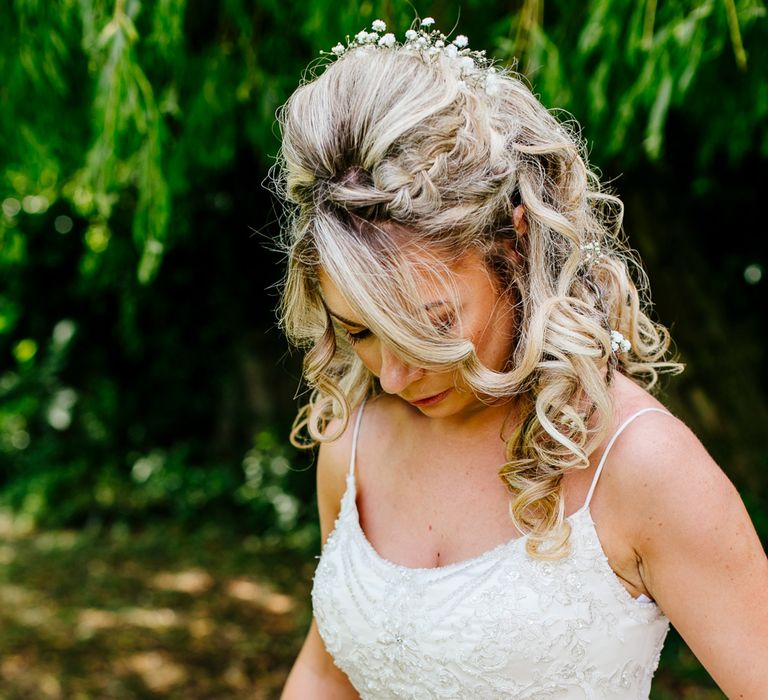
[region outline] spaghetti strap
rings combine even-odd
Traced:
[[[352,445],[349,465],[348,476],[352,476],[354,472],[356,456],[356,451],[359,431],[365,403],[365,398],[359,408],[356,418],[353,432]]]
[[[659,412],[667,415],[672,416],[671,412],[655,407],[648,407],[638,411],[625,420],[612,436],[603,453],[597,468],[582,509],[588,509],[599,478],[603,469],[606,460],[613,445],[619,436],[629,424],[642,414],[649,412]]]

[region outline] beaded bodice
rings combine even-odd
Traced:
[[[647,699],[669,622],[654,602],[634,599],[617,579],[602,549],[589,509],[589,501],[609,448],[634,415],[617,431],[604,454],[584,506],[568,518],[571,528],[571,554],[558,561],[535,560],[526,553],[524,537],[512,540],[472,559],[436,568],[408,568],[383,559],[368,541],[360,525],[356,502],[354,459],[358,420],[346,488],[335,527],[325,544],[315,575],[312,596],[315,619],[327,649],[364,699],[501,698]]]

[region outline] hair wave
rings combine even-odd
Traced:
[[[408,362],[435,369],[455,366],[468,386],[488,400],[516,397],[519,415],[499,474],[511,493],[510,517],[528,535],[528,552],[540,558],[561,558],[569,549],[561,482],[568,470],[587,468],[590,453],[605,439],[613,413],[608,386],[613,372],[618,370],[650,390],[661,372],[681,372],[682,365],[666,359],[670,343],[667,329],[650,319],[647,281],[636,255],[628,248],[622,233],[623,206],[588,166],[577,125],[559,121],[535,97],[520,76],[508,70],[499,71],[495,95],[462,80],[452,61],[442,54],[427,56],[400,48],[367,47],[352,50],[298,88],[279,112],[283,141],[273,178],[277,193],[287,202],[283,243],[289,258],[280,308],[281,325],[292,343],[305,349],[304,372],[313,394],[298,415],[291,437],[296,445],[335,439],[345,428],[352,409],[380,387],[332,322],[318,289],[318,269],[325,271],[375,334],[385,339]],[[445,263],[471,250],[479,250],[516,304],[517,337],[507,371],[494,372],[480,364],[470,341],[440,335],[419,306],[414,267],[421,266],[449,284]],[[632,342],[630,353],[611,353],[610,329],[616,329]],[[513,224],[513,208],[524,204],[528,231],[518,237]],[[599,244],[600,254],[585,265],[584,245]],[[325,432],[332,416],[341,418],[338,431]],[[521,255],[508,255],[512,245]]]

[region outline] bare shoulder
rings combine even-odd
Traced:
[[[728,697],[768,698],[768,668],[756,662],[768,653],[768,561],[739,493],[690,428],[677,418],[655,411],[643,414],[629,424],[606,459],[606,484],[611,503],[621,515],[621,528],[634,552],[642,582]],[[621,414],[634,400],[616,406]],[[650,401],[641,397],[640,404],[652,405]]]
[[[340,510],[341,501],[346,487],[346,477],[351,457],[354,426],[354,413],[347,422],[340,435],[334,439],[321,442],[319,447],[317,463],[317,495],[320,520],[322,542],[324,543],[332,529]],[[325,435],[335,435],[342,427],[342,420],[335,418],[327,425]]]
[[[322,541],[325,542],[339,513],[342,498],[346,489],[347,477],[351,463],[355,425],[360,407],[356,407],[353,411],[342,431],[335,439],[320,442],[317,464],[317,492]],[[403,402],[393,397],[383,395],[367,400],[364,407],[365,414],[361,426],[362,446],[358,443],[358,452],[366,450],[378,450],[389,441],[396,439],[399,427],[406,418],[402,406]],[[342,429],[341,419],[333,419],[328,424],[325,434],[330,436]]]
[[[738,491],[692,430],[681,419],[656,411],[642,414],[630,423],[615,444],[607,459],[605,479],[611,502],[622,515],[622,528],[628,543],[635,552],[644,585],[669,611],[674,611],[683,592],[690,598],[695,590],[704,591],[716,581],[723,585],[730,583],[719,579],[723,572],[742,572],[745,578],[765,575],[765,554]],[[632,405],[635,410],[657,404],[654,398],[640,398],[638,402],[630,399],[619,412],[626,412],[626,406]],[[708,562],[709,568],[697,569],[701,562]],[[685,568],[697,583],[686,579]]]
[[[694,432],[681,419],[659,411],[650,411],[635,418],[626,428],[609,455],[611,466],[607,472],[613,476],[614,486],[620,490],[622,504],[633,510],[639,510],[647,517],[639,524],[645,531],[650,521],[660,525],[659,517],[663,522],[683,524],[687,520],[698,521],[705,516],[708,521],[728,503],[734,499],[740,500],[734,487],[721,468],[713,459]],[[636,408],[630,415],[644,408],[661,408],[653,399]]]
[[[650,589],[650,562],[674,561],[683,551],[706,557],[712,550],[713,537],[721,541],[740,537],[740,532],[753,528],[737,490],[694,433],[682,420],[659,410],[636,414],[646,408],[667,409],[652,396],[623,376],[615,388],[614,401],[616,409],[614,432],[631,416],[636,416],[623,430],[608,454],[600,485],[608,512],[622,516],[611,520],[613,526],[620,528],[624,545],[641,564],[643,584]]]
[[[637,425],[624,436],[614,462],[621,485],[621,503],[632,527],[629,534],[643,569],[643,580],[650,589],[655,588],[656,595],[664,595],[657,584],[676,570],[690,557],[719,563],[726,567],[740,556],[747,559],[763,555],[755,531],[738,492],[723,470],[713,459],[691,429],[678,419],[658,413],[648,413],[637,420]]]
[[[643,413],[632,420],[616,441],[609,455],[605,478],[624,511],[640,517],[635,518],[636,529],[648,538],[665,524],[682,526],[688,521],[697,523],[707,514],[706,521],[712,521],[712,512],[719,512],[735,499],[740,502],[738,494],[730,481],[691,429],[681,420],[668,413],[657,410]],[[620,390],[620,399],[617,403],[617,424],[621,424],[631,416],[646,408],[668,410],[643,389],[634,385]]]

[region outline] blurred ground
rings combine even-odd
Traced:
[[[244,539],[210,529],[194,535],[155,526],[138,535],[118,528],[108,533],[61,531],[22,536],[4,535],[0,540],[0,697],[4,700],[161,698],[275,698],[278,694],[286,671],[309,621],[306,592],[312,564],[284,547],[279,551],[255,538]]]

